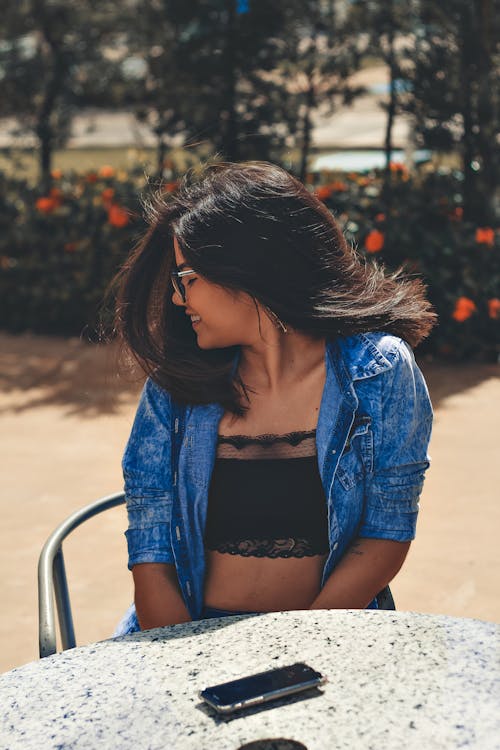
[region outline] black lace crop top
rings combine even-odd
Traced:
[[[219,436],[216,459],[209,491],[207,518],[205,533],[205,547],[210,550],[237,555],[274,558],[311,556],[328,553],[328,518],[326,501],[317,463],[315,430],[278,435],[244,436]]]

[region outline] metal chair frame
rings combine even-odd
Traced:
[[[57,653],[54,602],[54,596],[56,601],[62,650],[76,647],[74,627],[62,547],[63,540],[81,524],[98,514],[125,503],[125,494],[121,492],[103,497],[75,512],[57,527],[48,538],[41,552],[38,565],[39,627],[39,647],[40,659]]]

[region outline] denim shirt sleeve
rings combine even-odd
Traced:
[[[427,452],[432,430],[433,410],[424,378],[415,361],[413,353],[407,343],[401,342],[392,369],[385,373],[381,388],[380,412],[377,421],[377,427],[374,431],[374,472],[368,479],[364,513],[358,533],[361,537],[389,539],[397,541],[408,541],[414,539],[419,505],[419,499],[423,486],[425,470],[430,466],[430,457]]]
[[[170,526],[172,503],[172,485],[170,419],[170,395],[148,378],[143,388],[132,429],[122,461],[126,501],[129,525],[125,533],[128,547],[128,569],[138,563],[175,563],[170,540]]]

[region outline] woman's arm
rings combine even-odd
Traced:
[[[173,486],[171,453],[172,419],[169,395],[148,378],[144,386],[131,433],[122,461],[125,483],[126,504],[129,523],[125,533],[128,547],[128,568],[132,571],[135,588],[135,603],[141,630],[189,621],[191,617],[184,602],[177,577],[171,540],[171,523],[173,496]]]
[[[138,621],[142,630],[190,621],[191,619],[182,597],[174,564],[154,563],[144,563],[133,566],[132,571],[135,588],[135,603]]]
[[[329,577],[323,588],[310,606],[311,609],[364,609],[384,587],[393,579],[400,569],[406,557],[411,543],[381,539],[356,537],[347,549],[344,555]]]
[[[366,477],[364,509],[357,535],[350,543],[319,594],[311,604],[311,608],[365,608],[394,577],[402,566],[415,533],[419,504],[425,472],[429,465],[427,450],[431,433],[433,411],[425,381],[416,363],[411,349],[401,340],[392,370],[385,373],[380,390],[380,401],[374,424],[374,471]]]

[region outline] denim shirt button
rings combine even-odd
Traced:
[[[335,455],[337,451],[334,449],[333,451],[332,449],[332,454]]]

